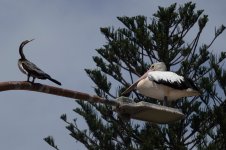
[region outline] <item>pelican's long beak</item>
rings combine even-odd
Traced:
[[[149,70],[143,75],[135,82],[120,95],[122,95],[126,94],[133,90],[137,85],[139,82],[140,81],[143,79],[145,79],[147,77]]]

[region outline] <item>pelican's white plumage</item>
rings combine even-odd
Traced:
[[[174,101],[178,99],[183,97],[194,96],[200,95],[200,94],[197,88],[194,84],[192,80],[176,74],[176,73],[168,71],[166,71],[166,67],[164,63],[162,62],[152,64],[149,70],[125,91],[121,94],[126,94],[132,90],[136,87],[137,89],[142,95],[160,100],[168,101]]]
[[[184,81],[184,77],[182,76],[180,76],[173,72],[165,71],[151,71],[153,72],[148,72],[148,75],[147,75],[149,79],[149,80],[156,81],[165,80],[163,81],[173,82],[171,83],[176,82],[182,83],[180,82]]]

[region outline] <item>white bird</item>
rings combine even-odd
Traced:
[[[166,65],[162,62],[157,62],[159,63],[152,64],[149,70],[134,83],[121,94],[123,95],[131,91],[135,88],[143,95],[149,97],[160,100],[162,100],[164,105],[169,101],[174,101],[178,99],[183,97],[196,96],[200,95],[200,93],[198,89],[194,84],[192,80],[176,74],[176,73],[168,71],[166,71]]]

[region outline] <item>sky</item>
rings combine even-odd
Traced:
[[[89,79],[84,70],[86,68],[94,68],[96,67],[92,60],[92,56],[97,55],[95,49],[99,48],[106,43],[105,37],[101,34],[99,28],[111,26],[117,27],[123,25],[115,18],[118,16],[130,16],[143,15],[150,18],[159,6],[168,6],[173,3],[177,2],[181,4],[188,1],[182,0],[171,0],[165,1],[151,0],[116,0],[112,1],[100,0],[95,1],[89,0],[0,0],[0,65],[1,71],[0,82],[9,81],[22,81],[26,80],[26,76],[19,71],[17,64],[19,57],[18,49],[21,42],[25,40],[36,39],[24,47],[25,56],[37,65],[43,70],[62,83],[62,88],[65,88],[94,94],[93,89],[94,83]],[[60,119],[61,114],[66,113],[70,119],[78,118],[77,123],[82,129],[84,125],[83,119],[72,112],[74,108],[78,107],[73,99],[26,91],[5,91],[0,93],[0,149],[15,149],[20,150],[29,149],[38,150],[42,149],[49,150],[53,149],[42,140],[49,135],[53,136],[59,148],[66,150],[74,150],[85,149],[81,144],[73,139],[65,127],[66,124]],[[208,42],[214,35],[214,29],[222,24],[226,25],[226,21],[225,17],[226,11],[226,2],[222,0],[215,1],[209,0],[197,1],[197,9],[204,9],[206,14],[209,16],[209,21],[202,37],[203,42]],[[223,33],[212,46],[210,49],[217,53],[226,50],[226,46],[225,41],[226,37],[226,33]],[[36,80],[44,84],[54,85],[51,81]]]

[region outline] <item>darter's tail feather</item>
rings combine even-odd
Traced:
[[[58,81],[50,77],[49,79],[48,77],[49,80],[59,85],[60,85],[62,84]]]

